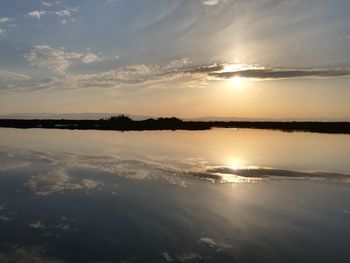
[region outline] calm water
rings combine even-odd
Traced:
[[[30,130],[0,129],[0,262],[95,262],[308,262],[350,262],[349,244],[350,238],[350,136],[270,131],[221,129],[195,132],[178,131],[174,132],[120,132],[98,131]]]

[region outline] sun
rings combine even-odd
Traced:
[[[233,87],[237,89],[241,87],[242,83],[242,78],[237,76],[230,79],[230,80]]]

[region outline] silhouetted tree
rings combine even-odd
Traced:
[[[108,119],[107,120],[107,121],[112,122],[117,122],[121,123],[132,122],[133,120],[129,117],[123,114],[121,114],[123,115],[113,116]]]

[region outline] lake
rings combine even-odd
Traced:
[[[216,129],[205,131],[156,131],[140,132],[82,131],[31,129],[25,130],[0,128],[0,262],[99,263],[116,262],[350,262],[348,248],[350,241],[350,136],[298,132],[292,133],[244,129]]]

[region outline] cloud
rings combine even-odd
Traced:
[[[71,179],[64,168],[60,168],[47,174],[44,174],[33,176],[27,181],[25,185],[32,190],[35,194],[40,195],[48,195],[53,193],[62,192],[66,190],[73,190],[83,188],[79,184],[73,183],[69,183],[70,179]]]
[[[42,4],[43,5],[49,7],[53,6],[52,5],[52,3],[48,2],[43,2],[45,1],[41,2]]]
[[[29,227],[36,229],[45,229],[47,228],[44,224],[39,221],[34,223],[29,224]]]
[[[48,69],[60,74],[65,74],[68,69],[74,61],[79,61],[86,64],[103,60],[101,56],[96,54],[90,53],[69,52],[62,49],[58,49],[45,45],[38,45],[34,46],[30,52],[24,56],[32,65],[39,67]]]
[[[181,262],[193,261],[197,259],[199,261],[201,260],[201,256],[195,253],[191,252],[187,253],[181,254],[180,255],[176,255],[177,260]]]
[[[25,81],[21,81],[20,83],[16,82],[7,83],[3,84],[0,83],[0,93],[7,94],[11,94],[21,92],[33,92],[47,90],[53,89],[57,89],[63,85],[64,83],[65,85],[64,79],[55,77],[52,78],[50,77],[46,78],[36,79],[32,79]]]
[[[219,4],[221,2],[226,1],[224,0],[201,0],[202,4],[204,5],[211,6]]]
[[[11,19],[7,17],[4,17],[0,18],[0,24],[3,24],[8,22],[12,20]]]
[[[137,160],[124,160],[111,157],[103,156],[84,156],[74,155],[76,156],[68,158],[65,162],[65,165],[69,167],[97,170],[115,175],[120,176],[133,180],[161,180],[166,182],[170,184],[182,187],[186,187],[188,183],[185,178],[179,176],[178,170],[167,167],[153,163],[150,163]],[[85,182],[85,186],[90,185]]]
[[[213,239],[205,237],[201,238],[200,237],[199,242],[202,243],[206,244],[212,247],[215,247],[217,244]]]
[[[205,73],[216,72],[220,71],[224,69],[224,66],[220,65],[216,63],[209,65],[205,65],[193,68],[185,69],[184,72],[188,72],[193,74],[198,73]]]
[[[175,60],[163,66],[157,65],[132,65],[118,68],[114,70],[105,72],[100,74],[80,76],[80,80],[81,84],[87,81],[92,85],[100,86],[119,83],[130,84],[146,84],[171,81],[178,79],[183,80],[184,77],[188,77],[188,80],[203,81],[208,81],[214,79],[223,80],[237,77],[260,80],[271,80],[295,78],[319,78],[342,77],[346,77],[350,76],[350,69],[346,68],[324,69],[270,69],[259,66],[232,64],[219,64],[217,63],[195,67],[186,67],[189,63],[187,59]]]
[[[345,174],[333,173],[320,172],[314,171],[299,171],[278,169],[261,167],[253,168],[245,169],[247,168],[239,169],[234,169],[227,167],[213,167],[207,169],[206,172],[210,174],[218,174],[225,175],[238,176],[246,178],[269,178],[273,177],[290,178],[319,178],[344,179],[348,179],[349,175]]]
[[[72,7],[65,6],[61,9],[57,10],[53,10],[53,6],[55,5],[57,6],[61,4],[60,0],[55,2],[41,2],[46,8],[46,10],[35,10],[30,12],[25,15],[28,17],[30,17],[38,19],[42,18],[45,15],[54,15],[60,17],[71,17],[73,13],[78,12],[79,8],[77,7],[74,8]],[[72,18],[68,21],[76,21],[74,20],[76,19]]]
[[[72,178],[68,173],[65,167],[60,167],[46,174],[44,174],[33,176],[24,184],[33,191],[37,195],[43,195],[43,196],[55,193],[58,193],[71,190],[84,189],[88,191],[102,185],[102,183],[98,182],[88,179],[83,179],[79,182],[74,183],[70,182]]]
[[[15,80],[28,80],[31,78],[27,75],[10,71],[4,70],[0,70],[0,80],[4,80],[8,81]]]
[[[3,215],[0,215],[0,221],[4,221],[7,222],[11,220],[12,219],[8,217]]]
[[[68,10],[59,10],[61,11],[56,11],[55,13],[60,16],[71,16],[71,12]]]
[[[61,1],[52,1],[54,2],[48,1],[42,1],[41,4],[45,6],[50,7],[56,5],[60,5],[61,3]]]
[[[182,68],[187,65],[191,63],[191,60],[189,58],[185,57],[186,58],[176,59],[171,61],[162,68],[165,70],[177,70]]]
[[[80,58],[83,63],[87,64],[99,61],[101,61],[103,58],[96,54],[92,53],[86,53],[88,54],[83,54],[81,58]]]
[[[44,10],[34,10],[36,11],[32,11],[28,13],[27,14],[28,17],[31,17],[39,19],[44,15],[46,14],[46,11]]]
[[[17,262],[20,263],[28,262],[37,263],[63,263],[65,262],[57,259],[49,258],[48,258],[41,249],[30,249],[22,247],[15,246],[12,250],[7,253],[1,252],[0,255],[0,262],[5,263]]]
[[[7,28],[10,26],[15,26],[12,24],[13,25],[8,25],[8,22],[12,21],[13,19],[6,17],[1,17],[0,20],[0,26],[4,27],[2,28],[0,28],[0,37],[1,37],[5,36],[8,31]]]
[[[65,8],[67,9],[63,9],[55,12],[48,12],[51,14],[55,14],[59,16],[65,16],[69,17],[71,16],[73,12],[77,12],[78,10],[78,8]]]
[[[316,78],[344,77],[350,76],[350,69],[249,69],[247,70],[243,70],[228,72],[210,72],[209,75],[221,79],[228,79],[236,77],[265,80],[267,79],[271,80],[276,79],[303,78],[307,77]]]
[[[170,255],[168,252],[165,251],[161,253],[164,258],[166,261],[167,262],[173,262],[174,260]]]
[[[75,52],[69,52],[59,49],[53,49],[47,46],[34,47],[30,53],[25,56],[29,62],[33,65],[51,70],[59,74],[59,77],[47,78],[44,80],[38,80],[27,85],[21,82],[20,90],[34,90],[60,88],[70,89],[87,88],[117,88],[123,85],[139,85],[163,82],[173,80],[189,73],[183,72],[181,67],[187,64],[189,60],[185,59],[174,60],[164,65],[151,65],[139,64],[122,66],[114,69],[93,74],[69,74],[67,71],[72,63],[76,61],[87,64],[105,59],[99,54],[88,53],[84,54]],[[10,87],[2,87],[3,90],[10,90]],[[16,87],[11,87],[15,91]]]
[[[14,161],[2,161],[1,159],[0,164],[0,171],[5,171],[15,169],[21,168],[26,166],[30,165],[30,162],[24,161],[12,160]]]
[[[100,184],[101,186],[101,183],[93,181],[94,180],[87,179],[83,179],[80,184],[81,184],[83,188],[88,189],[93,189],[99,186]]]
[[[205,245],[212,248],[218,248],[223,249],[232,248],[232,246],[228,244],[222,243],[220,243],[216,241],[211,238],[205,237],[203,237],[198,240],[198,241],[204,245]]]
[[[95,74],[86,74],[71,76],[74,79],[79,83],[85,86],[85,84],[100,86],[111,87],[115,86],[119,84],[141,84],[159,82],[165,81],[172,80],[183,75],[187,73],[184,69],[184,65],[185,66],[191,62],[188,58],[183,58],[170,61],[164,65],[151,65],[139,64],[122,66],[115,69]]]
[[[316,69],[308,68],[302,69],[274,68],[268,68],[256,65],[247,65],[223,63],[216,63],[205,65],[195,66],[191,66],[191,60],[187,58],[176,59],[162,65],[157,65],[137,64],[121,66],[113,69],[97,73],[85,74],[75,74],[67,72],[69,68],[75,62],[87,64],[105,59],[101,54],[87,53],[69,52],[63,49],[55,49],[48,46],[35,46],[30,53],[25,56],[29,62],[33,65],[51,70],[59,74],[57,77],[33,80],[25,80],[26,76],[17,75],[24,80],[20,84],[12,83],[13,85],[4,85],[0,88],[3,92],[40,90],[45,89],[64,89],[97,88],[127,90],[131,87],[149,88],[198,87],[202,87],[214,80],[225,80],[237,77],[255,80],[273,80],[297,78],[320,78],[343,77],[350,77],[350,68],[332,68]]]
[[[83,75],[78,76],[79,81],[83,82],[86,81],[92,82],[96,84],[100,83],[101,84],[105,83],[106,84],[113,82],[114,83],[141,83],[150,78],[158,74],[160,69],[158,66],[140,64],[136,65],[130,65],[122,67],[112,70],[100,73],[99,74]]]
[[[139,64],[122,66],[114,69],[94,74],[67,74],[61,81],[65,83],[65,88],[118,88],[125,87],[129,85],[140,85],[162,83],[173,81],[182,77],[191,75],[191,73],[183,70],[183,66],[188,63],[188,59],[178,59],[164,65],[151,65]],[[89,56],[81,59],[90,59]]]
[[[62,193],[67,191],[80,190],[90,191],[93,189],[102,189],[115,193],[120,187],[116,184],[107,184],[88,178],[77,179],[67,171],[80,169],[97,171],[127,178],[133,180],[161,180],[170,184],[185,187],[188,185],[186,178],[181,176],[178,169],[172,168],[167,166],[165,167],[161,164],[145,162],[137,160],[125,160],[110,156],[89,156],[74,154],[58,154],[33,151],[19,150],[5,147],[2,151],[0,148],[0,156],[9,162],[22,159],[31,160],[33,164],[44,161],[52,166],[51,171],[30,176],[24,184],[28,188],[33,191],[34,194],[44,196],[56,193]],[[9,154],[12,156],[5,158]]]
[[[74,232],[78,231],[78,229],[73,227],[69,224],[60,224],[56,226],[57,229],[65,231]]]
[[[6,204],[2,204],[1,206],[0,204],[0,221],[7,222],[12,221],[13,219],[12,215],[17,214],[17,213],[13,212],[15,211],[10,211],[6,208]]]
[[[46,45],[37,45],[39,46],[34,46],[30,53],[25,55],[25,57],[32,65],[48,69],[63,74],[69,67],[73,61],[78,59],[81,57],[81,53],[71,52],[66,52],[62,50],[58,49],[52,48]]]

